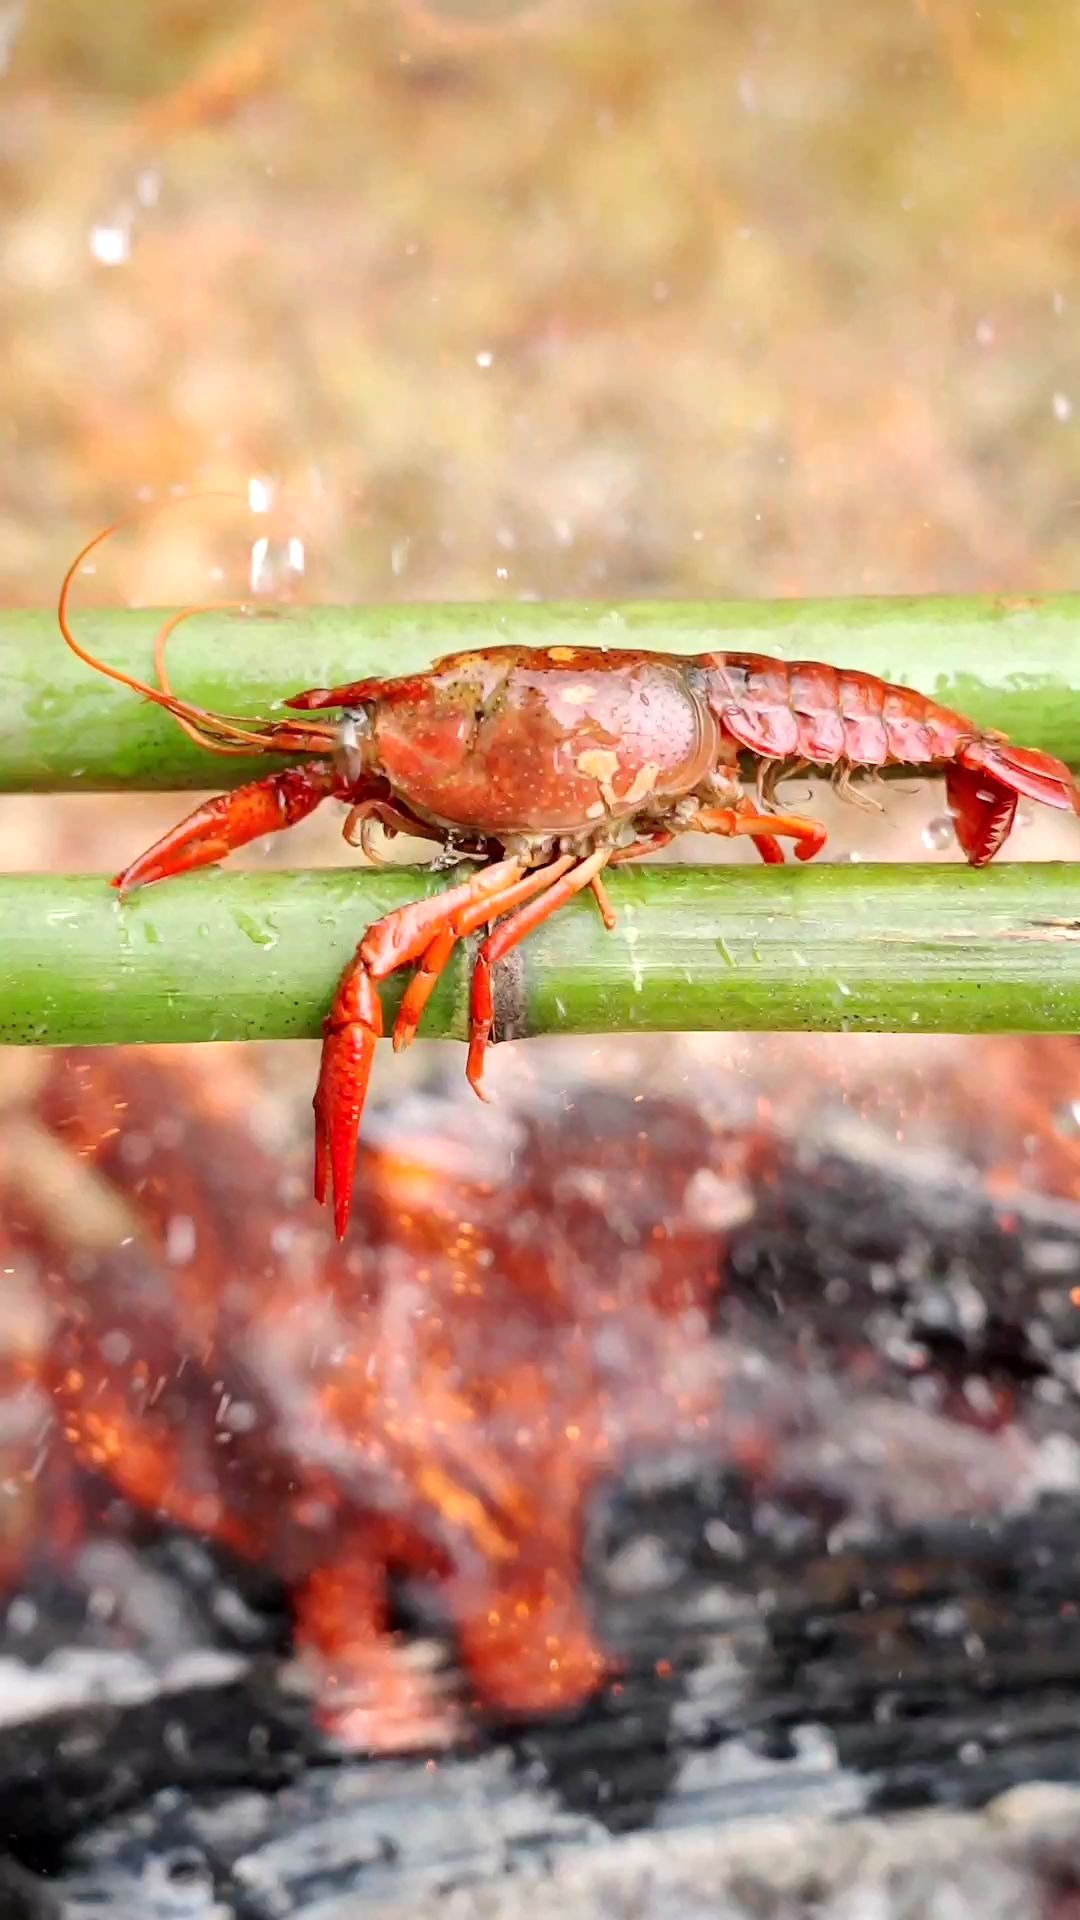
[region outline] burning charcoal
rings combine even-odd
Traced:
[[[722,1811],[751,1779],[780,1806],[915,1802],[929,1791],[975,1800],[1014,1778],[1016,1763],[1066,1774],[1075,1761],[1066,1703],[1077,1672],[1066,1609],[1075,1587],[1071,1264],[1080,1256],[1080,1221],[1068,1196],[1000,1195],[998,1138],[943,1181],[908,1143],[898,1151],[880,1086],[874,1119],[822,1102],[814,1135],[776,1104],[752,1130],[729,1128],[671,1092],[561,1086],[489,1115],[429,1088],[383,1112],[364,1146],[360,1218],[343,1250],[330,1243],[247,1068],[230,1061],[210,1094],[180,1056],[62,1056],[21,1117],[20,1177],[0,1197],[12,1257],[49,1305],[23,1363],[58,1415],[49,1457],[78,1495],[70,1538],[53,1542],[55,1566],[110,1598],[98,1645],[136,1647],[151,1682],[171,1639],[232,1649],[242,1700],[253,1651],[288,1645],[302,1652],[335,1752],[442,1747],[510,1729],[521,1776],[596,1827],[640,1826],[688,1803]],[[176,1716],[180,1748],[147,1776],[197,1795],[200,1704]],[[194,1823],[191,1844],[212,1867],[207,1899],[230,1900],[234,1854]],[[213,1724],[241,1778],[251,1711],[237,1705]],[[0,1750],[0,1819],[31,1820],[4,1788]],[[236,1621],[216,1620],[214,1593],[236,1597]],[[150,1585],[128,1589],[127,1566],[147,1566]]]
[[[458,1725],[455,1701],[392,1634],[391,1580],[426,1583],[465,1668],[465,1704],[511,1715],[566,1710],[589,1695],[617,1665],[590,1622],[581,1571],[582,1523],[593,1489],[637,1449],[700,1437],[717,1404],[707,1309],[719,1283],[727,1232],[748,1210],[745,1142],[722,1136],[678,1102],[584,1091],[579,1104],[502,1121],[499,1151],[476,1123],[462,1130],[454,1105],[422,1096],[384,1122],[364,1151],[365,1218],[344,1253],[329,1244],[312,1207],[296,1198],[285,1163],[251,1125],[254,1085],[239,1066],[213,1084],[167,1054],[61,1056],[36,1101],[44,1141],[78,1153],[85,1204],[61,1218],[26,1194],[11,1206],[16,1229],[44,1260],[56,1318],[45,1365],[66,1449],[143,1512],[185,1526],[275,1573],[293,1592],[298,1644],[320,1660],[327,1708],[340,1735],[369,1746],[448,1739]]]

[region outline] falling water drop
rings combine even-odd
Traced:
[[[248,503],[250,511],[255,514],[265,514],[270,512],[274,504],[276,493],[276,485],[273,479],[264,475],[251,475],[248,481]]]
[[[93,258],[102,266],[117,267],[129,262],[140,218],[158,208],[161,199],[162,179],[160,168],[155,165],[146,165],[135,174],[129,185],[119,195],[102,218],[93,222],[89,230],[88,245]],[[2,32],[3,0],[0,0],[0,32]]]
[[[306,560],[304,542],[299,536],[290,536],[285,539],[273,539],[264,535],[252,543],[249,571],[249,587],[253,594],[272,594],[294,586],[304,575]]]
[[[135,184],[135,197],[141,207],[148,210],[156,207],[160,201],[162,180],[160,169],[155,166],[147,166],[138,173]]]
[[[97,223],[90,228],[89,242],[90,250],[96,260],[104,266],[117,266],[125,264],[130,257],[131,245],[131,216],[125,212],[107,222]]]

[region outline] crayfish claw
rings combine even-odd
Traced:
[[[116,877],[111,883],[122,895],[182,873],[219,863],[235,850],[269,834],[285,830],[308,816],[322,801],[337,791],[340,778],[330,762],[313,762],[306,766],[292,767],[203,802]]]

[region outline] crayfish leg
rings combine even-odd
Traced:
[[[396,909],[371,925],[343,973],[333,1003],[325,1020],[322,1060],[314,1101],[315,1125],[314,1193],[320,1205],[332,1198],[336,1238],[343,1239],[348,1225],[358,1152],[358,1137],[377,1042],[383,1032],[383,1015],[376,984],[399,968],[424,958],[445,928],[453,930],[465,908],[477,908],[476,925],[498,911],[497,902],[521,876],[521,861],[510,859],[480,870],[463,884]]]
[[[794,841],[796,858],[808,861],[823,849],[827,838],[826,830],[820,822],[804,816],[755,812],[748,800],[739,805],[730,807],[703,808],[687,825],[690,830],[732,837],[746,835],[752,838],[766,863],[778,864],[784,859],[778,838],[789,838]]]
[[[266,835],[294,825],[340,788],[340,776],[330,762],[312,762],[305,766],[290,768],[201,804],[111,882],[122,894],[184,872],[217,863],[236,849]]]
[[[486,923],[524,902],[549,885],[573,864],[573,856],[564,856],[550,867],[534,870],[518,880],[508,883],[497,894],[485,893],[454,913],[440,928],[423,954],[403,997],[393,1035],[394,1051],[404,1050],[414,1038],[424,1009],[458,942]]]
[[[475,960],[472,985],[471,1031],[466,1073],[470,1084],[481,1099],[487,1098],[482,1085],[484,1063],[494,1023],[493,969],[495,964],[592,881],[611,860],[610,848],[599,848],[582,861],[560,872],[562,861],[542,870],[548,883],[545,891],[497,926],[481,946]]]
[[[612,932],[617,924],[617,916],[601,876],[597,874],[592,877],[591,888],[606,931]]]

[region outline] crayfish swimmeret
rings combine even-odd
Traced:
[[[943,770],[960,848],[974,867],[990,861],[1009,833],[1021,795],[1056,809],[1080,811],[1080,793],[1066,764],[1043,752],[1016,746],[917,692],[861,672],[743,653],[672,654],[592,648],[499,646],[443,658],[425,673],[297,693],[283,704],[298,714],[328,713],[337,718],[237,722],[176,698],[162,672],[165,628],[158,643],[159,688],[152,688],[94,659],[74,638],[66,613],[71,581],[102,533],[74,561],[61,592],[59,618],[64,637],[79,657],[164,707],[204,745],[219,752],[278,752],[304,760],[200,806],[113,881],[122,893],[213,862],[252,840],[296,823],[329,797],[349,805],[344,835],[370,852],[373,826],[426,838],[478,867],[467,881],[390,913],[367,930],[343,975],[324,1025],[322,1064],[315,1099],[315,1193],[321,1203],[332,1188],[336,1232],[343,1237],[348,1220],[360,1123],[376,1042],[384,1030],[377,983],[399,968],[415,965],[392,1036],[396,1049],[410,1044],[433,988],[458,941],[487,927],[474,961],[467,1077],[478,1094],[494,1018],[492,971],[495,963],[577,893],[591,888],[606,925],[614,925],[604,870],[653,852],[686,831],[749,836],[766,862],[782,862],[784,838],[803,861],[819,853],[827,837],[819,821],[773,808],[777,780],[798,769],[831,770],[841,792],[858,770],[906,766]],[[756,770],[756,798],[743,789],[747,765]]]

